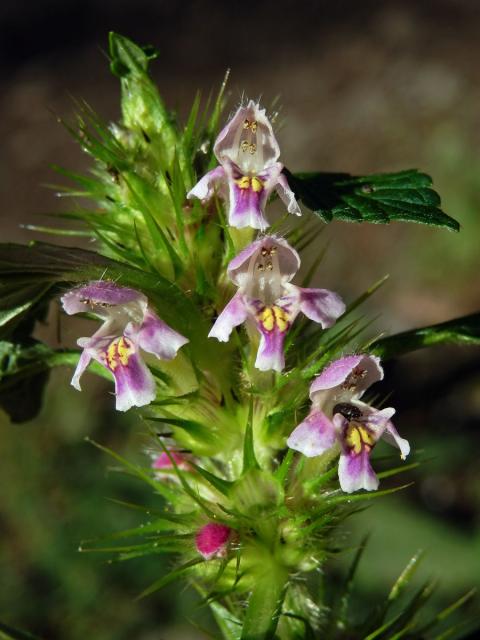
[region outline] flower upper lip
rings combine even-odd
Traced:
[[[221,198],[228,201],[229,210],[228,219],[230,225],[239,228],[250,227],[264,231],[270,225],[263,214],[269,197],[274,188],[286,206],[289,213],[301,216],[301,210],[282,170],[284,166],[278,161],[280,150],[270,122],[265,112],[258,104],[250,100],[246,106],[241,106],[228,122],[218,136],[214,146],[214,153],[219,162],[219,166],[205,174],[189,192],[187,198],[197,198],[203,201],[210,199],[216,191]]]

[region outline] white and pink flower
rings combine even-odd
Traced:
[[[345,305],[336,293],[324,289],[302,288],[289,283],[300,267],[300,256],[284,239],[273,236],[266,236],[250,244],[228,264],[228,277],[239,289],[220,314],[208,335],[222,341],[228,341],[233,328],[247,321],[253,324],[261,336],[255,366],[262,371],[272,370],[282,371],[285,365],[284,351],[283,347],[285,338],[296,317],[300,312],[324,328],[332,326],[338,317],[344,313]]]
[[[203,176],[188,194],[188,199],[197,198],[203,201],[209,200],[216,190],[218,195],[229,202],[229,224],[236,228],[250,227],[264,231],[269,225],[264,215],[265,205],[274,188],[285,204],[289,213],[301,215],[301,210],[282,170],[283,166],[278,160],[280,152],[271,124],[265,113],[258,103],[250,100],[246,106],[241,106],[217,137],[214,147],[214,153],[220,165]]]
[[[124,412],[133,406],[141,407],[155,400],[156,386],[152,375],[142,358],[141,350],[151,353],[163,360],[171,360],[176,356],[177,352],[188,340],[165,324],[149,307],[147,297],[133,289],[119,286],[109,281],[94,281],[66,293],[61,299],[66,314],[90,313],[103,320],[103,324],[93,336],[80,338],[76,343],[84,349],[70,384],[80,391],[80,377],[93,358],[112,373],[115,381],[116,409]]]
[[[339,477],[341,489],[349,494],[360,489],[377,490],[379,482],[370,462],[370,454],[377,441],[382,438],[399,449],[403,460],[410,453],[410,446],[407,440],[400,437],[391,420],[395,412],[393,408],[376,409],[360,400],[365,391],[374,383],[383,378],[383,371],[378,357],[359,354],[342,357],[331,363],[313,382],[310,388],[310,395],[312,406],[310,413],[294,430],[287,441],[289,447],[302,453],[308,457],[318,456],[340,444]]]

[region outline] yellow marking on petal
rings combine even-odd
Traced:
[[[249,189],[250,185],[250,178],[247,176],[243,176],[242,178],[235,180],[235,182],[240,189]]]
[[[235,182],[240,189],[245,190],[251,188],[256,194],[262,191],[264,187],[264,184],[262,180],[255,176],[251,177],[247,176],[243,176],[240,178],[235,180]]]
[[[359,429],[363,443],[368,446],[372,448],[375,443],[375,441],[373,435],[369,430],[364,427],[359,427]]]
[[[275,323],[275,316],[272,307],[266,307],[260,314],[260,321],[265,329],[269,331],[273,330]]]
[[[284,310],[278,306],[274,305],[272,309],[274,313],[276,321],[276,324],[279,330],[283,332],[288,328],[288,316]]]
[[[263,182],[257,177],[255,177],[255,176],[251,178],[251,182],[252,188],[255,193],[258,193],[262,191],[264,186]]]
[[[360,454],[362,450],[362,442],[361,435],[359,430],[354,423],[350,423],[347,429],[347,432],[345,437],[345,441],[348,447],[356,454]]]
[[[348,424],[345,440],[348,447],[356,454],[360,454],[363,448],[369,450],[375,445],[375,441],[373,435],[365,426],[357,422],[353,421]]]
[[[118,342],[117,352],[119,360],[121,364],[125,366],[128,362],[130,356],[133,351],[132,344],[123,337],[122,336]]]
[[[289,318],[287,313],[282,309],[276,305],[272,305],[264,308],[258,315],[257,318],[265,330],[272,331],[276,326],[281,332],[285,332],[288,328],[289,324]]]
[[[111,371],[115,371],[119,365],[125,366],[128,364],[130,357],[134,352],[134,347],[130,340],[129,340],[123,336],[112,341],[104,354],[105,363]]]

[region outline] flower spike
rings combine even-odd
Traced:
[[[229,201],[229,225],[239,228],[250,227],[264,231],[269,225],[264,215],[265,206],[274,188],[286,206],[289,213],[301,215],[301,211],[293,193],[282,171],[283,165],[278,161],[280,150],[270,122],[260,105],[251,100],[247,105],[240,107],[218,136],[214,146],[214,152],[220,165],[202,177],[188,194],[188,199],[197,198],[203,201],[209,200],[216,189],[220,197]]]
[[[255,326],[260,335],[260,341],[255,366],[262,371],[274,370],[282,371],[285,365],[283,346],[285,337],[299,312],[326,328],[332,326],[345,309],[344,303],[336,293],[323,289],[307,289],[295,286],[290,282],[300,267],[300,256],[284,239],[274,236],[267,236],[257,240],[248,246],[229,263],[228,270],[229,278],[239,289],[218,317],[209,334],[220,341],[228,341],[233,328],[247,321]]]
[[[360,489],[373,490],[378,489],[378,479],[371,466],[369,456],[377,441],[382,437],[400,450],[401,458],[405,459],[411,450],[408,441],[400,437],[391,420],[395,412],[393,408],[378,410],[361,401],[361,397],[370,386],[383,378],[383,371],[378,357],[362,354],[342,357],[331,363],[313,382],[310,388],[310,395],[312,406],[310,413],[294,430],[286,442],[289,447],[302,453],[308,457],[314,457],[322,454],[339,444],[341,450],[338,470],[341,489],[349,494]]]
[[[71,383],[76,389],[80,390],[80,379],[92,358],[96,360],[113,374],[115,382],[116,409],[123,412],[134,406],[144,406],[154,400],[156,391],[154,379],[142,358],[140,350],[146,351],[164,360],[172,360],[177,352],[188,340],[166,325],[148,306],[148,300],[143,294],[133,289],[119,286],[110,281],[94,281],[70,291],[60,299],[66,313],[70,315],[88,311],[104,321],[101,327],[90,338],[82,337],[76,342],[83,350]]]

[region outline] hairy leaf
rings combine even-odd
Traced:
[[[291,174],[288,170],[284,170],[291,187],[299,199],[325,222],[336,220],[355,222],[388,223],[394,221],[413,222],[447,228],[458,232],[460,225],[440,209],[440,196],[431,188],[432,182],[430,176],[413,169],[389,174],[374,174],[367,176],[353,176],[347,173],[307,173]]]

